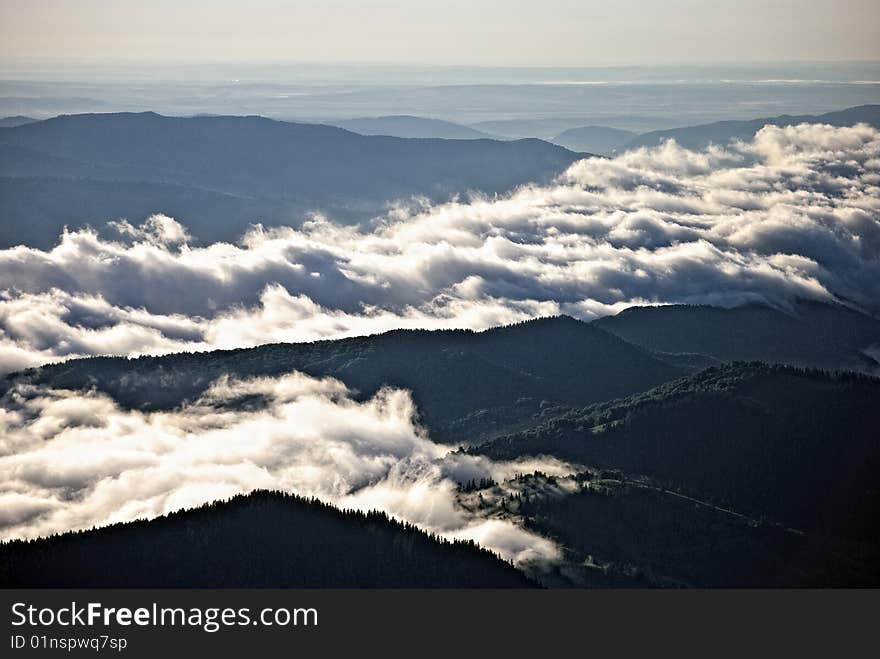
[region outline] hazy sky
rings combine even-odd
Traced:
[[[68,57],[83,58],[287,60],[309,61],[537,65],[572,65],[760,60],[880,59],[880,3],[876,0],[451,0],[257,0],[241,1],[151,0],[0,0],[0,57]]]

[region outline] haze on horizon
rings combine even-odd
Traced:
[[[38,3],[0,0],[0,60],[36,58],[106,62],[122,59],[145,62],[232,60],[245,61],[361,62],[407,64],[464,64],[486,66],[568,66],[817,60],[880,60],[880,5],[874,0],[786,0],[770,3],[746,0],[707,3],[697,0],[621,0],[613,4],[596,0],[548,0],[540,4],[523,0],[450,0],[444,3],[421,0],[352,1],[348,0],[254,0],[246,4],[223,0],[207,4],[190,0],[158,0],[148,3],[125,0],[48,0]]]

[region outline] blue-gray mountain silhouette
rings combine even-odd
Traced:
[[[626,143],[622,149],[657,146],[668,139],[673,139],[680,145],[690,149],[702,149],[711,144],[724,145],[735,139],[750,140],[764,125],[787,126],[808,123],[818,123],[836,126],[851,126],[861,122],[880,128],[880,105],[864,105],[818,115],[786,115],[748,120],[733,120],[673,129],[654,131],[642,134]]]
[[[17,114],[16,116],[9,116],[0,118],[0,128],[15,127],[29,123],[33,123],[39,120]]]
[[[369,219],[395,199],[422,196],[439,202],[466,191],[504,192],[529,181],[547,181],[583,155],[537,139],[509,141],[483,140],[410,139],[359,135],[337,127],[276,121],[258,117],[167,117],[149,113],[71,115],[0,130],[0,175],[3,179],[0,211],[6,219],[0,229],[0,248],[23,242],[43,248],[53,245],[65,224],[75,227],[88,222],[97,227],[120,215],[136,220],[149,213],[162,212],[178,217],[201,241],[233,240],[257,220],[270,225],[300,223],[311,210],[325,211],[343,222]],[[121,187],[106,198],[107,182]]]
[[[590,125],[566,130],[552,138],[550,141],[561,146],[577,151],[581,151],[609,156],[613,154],[626,144],[636,138],[637,133],[626,130],[601,126]]]
[[[362,135],[382,135],[406,138],[478,139],[493,139],[492,135],[464,125],[438,119],[429,118],[406,115],[390,115],[392,116],[366,117],[327,122],[331,124]]]

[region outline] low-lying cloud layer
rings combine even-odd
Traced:
[[[106,241],[88,231],[65,234],[51,252],[22,247],[0,251],[0,373],[71,356],[102,353],[135,354],[237,347],[275,341],[295,341],[363,334],[401,327],[466,327],[478,329],[541,315],[564,313],[588,320],[639,303],[704,303],[730,306],[753,300],[783,305],[797,297],[846,301],[880,313],[880,132],[869,127],[800,126],[763,128],[752,142],[696,153],[669,143],[660,148],[634,151],[611,160],[589,159],[576,163],[552,186],[530,186],[502,199],[477,199],[395,212],[365,231],[318,219],[299,229],[253,229],[238,243],[191,247],[185,229],[171,218],[156,216],[139,228],[117,221],[118,241]]]
[[[387,389],[366,402],[355,402],[341,382],[293,373],[282,377],[239,381],[219,380],[201,399],[172,412],[146,413],[121,409],[111,398],[99,393],[60,391],[19,384],[0,399],[0,538],[25,538],[158,515],[259,488],[279,489],[317,497],[346,508],[382,510],[447,537],[473,539],[517,564],[552,561],[560,557],[557,545],[524,529],[513,518],[471,511],[459,502],[458,484],[489,477],[501,483],[517,474],[535,471],[563,475],[575,469],[551,458],[506,462],[455,453],[451,447],[434,443],[414,421],[414,407],[407,392]]]

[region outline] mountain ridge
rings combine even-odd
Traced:
[[[235,240],[256,220],[271,225],[297,225],[312,211],[326,212],[341,222],[362,222],[384,212],[392,201],[421,196],[440,202],[471,191],[502,193],[529,182],[550,180],[584,155],[537,139],[506,141],[483,139],[461,140],[364,136],[335,126],[286,122],[254,116],[167,117],[154,112],[65,115],[12,128],[0,128],[0,176],[13,182],[20,178],[41,180],[40,197],[62,198],[68,191],[52,181],[62,179],[68,188],[79,179],[88,181],[80,193],[82,208],[60,216],[30,205],[34,195],[7,185],[3,203],[9,218],[0,229],[0,247],[17,244],[18,228],[41,226],[38,247],[51,248],[65,223],[73,227],[112,220],[102,214],[106,205],[98,191],[92,189],[96,181],[181,186],[191,190],[236,196],[242,207],[219,222],[201,221],[198,239],[207,242]],[[159,191],[149,191],[153,212],[168,205]],[[177,217],[186,225],[189,218]]]
[[[593,324],[653,353],[697,353],[717,361],[764,361],[827,369],[857,370],[880,374],[880,363],[866,352],[873,345],[880,345],[880,320],[840,304],[805,300],[798,300],[788,310],[761,304],[749,304],[730,308],[696,305],[633,306],[615,315],[596,319]]]
[[[632,131],[622,129],[596,125],[588,125],[579,127],[568,129],[553,137],[550,141],[565,147],[579,151],[585,151],[599,155],[610,156],[616,153],[619,148],[630,141],[636,138],[638,134]]]
[[[269,344],[255,348],[134,358],[100,357],[72,360],[6,377],[6,386],[20,380],[63,389],[99,389],[127,407],[147,410],[168,409],[199,396],[217,377],[276,376],[295,370],[317,377],[335,377],[365,399],[385,385],[410,390],[425,424],[437,438],[471,443],[532,418],[555,405],[584,404],[640,391],[681,375],[683,371],[600,329],[568,317],[549,317],[479,332],[468,330],[395,330],[370,336],[296,344]],[[163,387],[159,390],[151,383],[161,372]]]
[[[679,145],[692,150],[704,149],[711,144],[722,146],[734,139],[748,140],[759,130],[766,125],[787,126],[803,123],[821,123],[836,126],[849,126],[859,123],[866,123],[880,128],[880,105],[867,104],[830,112],[818,115],[784,115],[746,120],[728,120],[678,128],[647,132],[636,137],[622,146],[621,151],[658,146],[668,139],[674,139]]]
[[[498,459],[527,455],[552,455],[564,460],[646,476],[674,490],[701,497],[744,514],[772,520],[799,530],[869,541],[880,541],[874,518],[880,503],[876,474],[880,466],[880,410],[880,378],[858,373],[839,373],[754,362],[734,362],[702,371],[620,400],[603,402],[541,421],[529,428],[468,450]]]
[[[0,585],[7,587],[213,588],[220,587],[265,588],[390,588],[394,587],[521,588],[536,586],[523,573],[473,542],[447,541],[375,511],[365,513],[340,509],[319,501],[275,491],[258,491],[148,520],[141,520],[27,541],[15,540],[0,544]]]
[[[386,115],[374,117],[360,117],[344,120],[328,122],[332,125],[340,127],[362,135],[383,135],[407,138],[471,139],[498,139],[490,134],[464,125],[439,119],[409,115]]]

